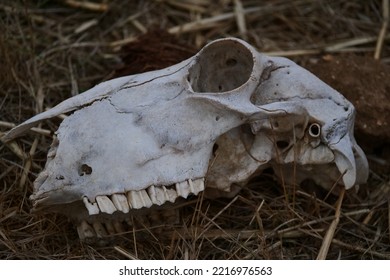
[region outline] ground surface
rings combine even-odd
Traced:
[[[82,92],[95,84],[112,77],[166,67],[190,56],[211,39],[233,36],[245,39],[260,50],[269,54],[288,56],[317,75],[347,97],[357,108],[356,138],[365,151],[370,163],[370,177],[367,184],[361,186],[358,192],[347,192],[341,204],[337,202],[337,196],[323,194],[320,189],[313,193],[303,187],[284,194],[282,186],[275,183],[271,173],[254,179],[236,198],[211,201],[201,197],[191,199],[180,208],[179,225],[154,228],[144,224],[133,231],[118,237],[103,246],[91,245],[80,242],[73,224],[63,216],[45,213],[30,214],[31,204],[28,198],[32,191],[32,183],[43,167],[52,136],[61,120],[57,119],[43,123],[38,133],[29,133],[11,144],[0,146],[0,259],[117,259],[121,258],[168,259],[312,259],[325,257],[331,259],[390,259],[390,115],[390,48],[388,32],[380,33],[384,24],[386,1],[265,1],[261,4],[256,1],[188,1],[131,1],[106,1],[111,4],[85,7],[75,6],[73,1],[37,1],[34,5],[19,1],[1,1],[0,10],[0,135],[15,125],[75,94]],[[330,238],[325,235],[337,215],[341,218]],[[335,210],[336,205],[340,206],[339,216]]]

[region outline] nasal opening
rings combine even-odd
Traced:
[[[239,42],[234,40],[221,40],[210,44],[203,49],[198,57],[198,60],[196,64],[190,68],[188,79],[194,92],[203,92],[214,93],[230,91],[235,89],[246,83],[248,81],[253,70],[254,63],[254,59],[252,54],[248,48]]]

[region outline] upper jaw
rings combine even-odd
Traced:
[[[196,179],[190,179],[167,186],[157,186],[152,185],[144,189],[126,191],[119,193],[113,193],[105,195],[98,195],[93,200],[85,196],[81,198],[89,215],[97,215],[101,213],[112,214],[117,211],[125,214],[134,209],[140,209],[144,207],[149,208],[154,205],[158,205],[159,206],[167,202],[173,203],[179,197],[187,198],[190,194],[197,195],[205,189],[204,178],[200,178]],[[49,208],[54,205],[56,196],[52,193],[42,193],[32,195],[31,198],[34,202],[34,211],[41,210],[45,208]],[[65,203],[60,203],[57,207],[62,208],[59,206],[67,204]]]

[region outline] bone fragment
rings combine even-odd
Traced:
[[[79,236],[81,240],[86,240],[84,239],[92,238],[96,237],[96,235],[95,231],[92,226],[89,225],[86,221],[82,221],[77,227],[77,231]]]
[[[115,212],[117,210],[111,200],[106,196],[97,196],[96,199],[98,205],[102,213],[103,212],[109,214],[111,214]]]
[[[88,199],[87,197],[83,197],[83,200],[84,204],[88,211],[89,215],[96,215],[100,213],[99,208],[96,202],[95,203],[91,203]]]
[[[113,194],[111,197],[111,199],[113,203],[117,210],[118,210],[124,213],[128,213],[130,209],[129,210],[129,205],[126,196],[123,194]]]
[[[127,196],[128,202],[131,208],[138,209],[145,207],[149,208],[150,207],[154,204],[153,203],[147,193],[146,190],[142,190],[138,191],[131,191],[127,193]]]

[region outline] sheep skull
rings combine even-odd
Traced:
[[[148,208],[201,192],[206,188],[215,192],[235,193],[236,187],[243,184],[255,174],[267,167],[273,167],[279,177],[288,173],[292,164],[298,164],[297,181],[311,178],[328,189],[341,175],[344,186],[348,188],[367,180],[367,162],[364,154],[356,143],[353,136],[354,108],[343,96],[288,59],[265,56],[240,39],[228,38],[211,42],[192,58],[165,69],[111,80],[100,84],[84,93],[66,100],[55,107],[28,120],[10,131],[2,140],[9,141],[42,120],[54,117],[62,113],[74,112],[61,123],[48,155],[46,166],[34,183],[34,192],[31,197],[35,210],[46,209],[62,212],[79,222],[79,235],[84,238],[101,233],[104,222],[108,230],[110,222],[125,220],[132,209]]]

